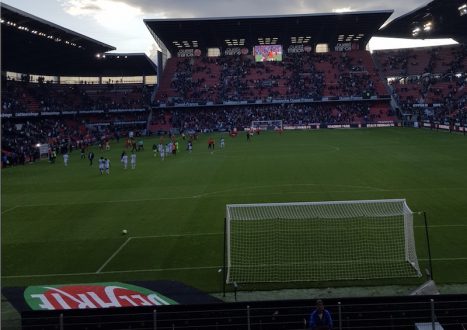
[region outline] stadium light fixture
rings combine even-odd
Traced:
[[[464,3],[464,4],[459,7],[458,6],[459,14],[461,16],[467,15],[467,3]]]
[[[4,19],[1,19],[0,22],[1,23],[3,24],[5,21]]]
[[[432,30],[432,24],[433,26],[432,22],[428,22],[424,24],[423,29],[426,32],[428,32]]]
[[[94,56],[96,56],[96,58],[100,58],[101,56],[102,55],[98,53]]]
[[[421,28],[419,27],[415,27],[412,31],[412,35],[413,37],[417,37],[420,33],[421,32]]]

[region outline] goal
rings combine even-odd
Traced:
[[[226,206],[225,255],[225,283],[295,282],[420,277],[421,275],[416,254],[413,227],[413,214],[404,199],[384,200],[282,203],[254,204],[231,204]]]
[[[282,120],[266,120],[262,121],[252,121],[251,124],[250,128],[254,130],[260,130],[264,131],[269,130],[281,130],[283,129],[283,125]]]

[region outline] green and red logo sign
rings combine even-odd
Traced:
[[[117,282],[109,282],[107,283],[99,283],[60,285],[34,286],[27,287],[24,293],[24,298],[31,309],[38,310],[86,309],[143,306],[150,306],[169,305],[178,304],[175,301],[161,294],[145,288],[129,284]]]

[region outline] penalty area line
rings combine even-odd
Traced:
[[[122,243],[118,249],[107,259],[104,263],[96,272],[97,274],[100,273],[101,273],[102,269],[119,253],[129,242],[132,238],[133,237],[128,237],[126,241]]]
[[[222,232],[209,232],[207,233],[195,233],[177,234],[159,235],[139,236],[134,236],[130,238],[134,239],[138,239],[155,238],[165,238],[184,237],[191,237],[208,236],[221,235],[225,234]]]
[[[460,261],[467,260],[467,257],[453,257],[451,258],[433,258],[430,260],[435,261]],[[422,258],[417,260],[423,261],[427,261],[430,259],[426,258]]]
[[[94,272],[72,273],[45,274],[25,275],[13,275],[1,276],[2,279],[25,278],[50,277],[55,277],[78,276],[101,275],[111,274],[130,273],[154,272],[175,271],[203,270],[210,269],[219,269],[224,267],[222,266],[203,266],[199,267],[186,267],[164,268],[147,269],[133,270],[124,270],[108,271]]]
[[[17,208],[19,207],[17,205],[15,206],[2,211],[1,214],[4,214],[8,212],[12,211]]]

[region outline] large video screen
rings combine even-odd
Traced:
[[[259,45],[254,47],[254,54],[256,62],[273,61],[282,61],[282,46],[280,45]]]

